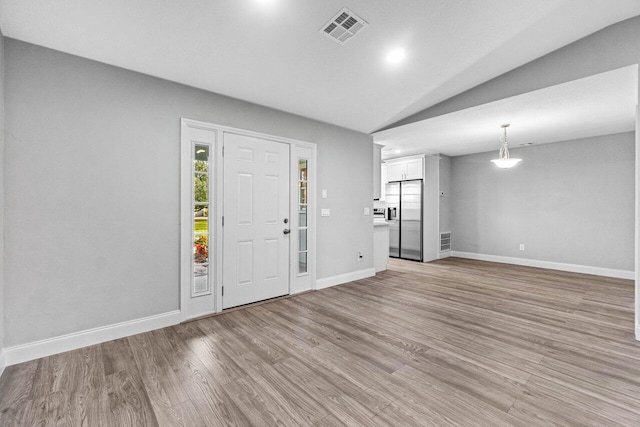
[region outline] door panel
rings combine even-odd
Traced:
[[[400,239],[401,243],[400,258],[422,261],[422,232],[421,228],[422,206],[422,180],[418,181],[406,181],[401,183],[401,234]]]
[[[400,225],[399,221],[401,213],[400,210],[400,183],[395,182],[386,184],[386,190],[385,188],[387,208],[392,210],[395,209],[396,214],[396,218],[388,218],[389,226],[389,256],[394,257],[400,257]]]
[[[237,284],[242,285],[253,283],[253,253],[254,249],[252,240],[247,241],[238,241],[237,244]]]
[[[253,225],[253,182],[254,178],[253,174],[239,173],[237,176],[237,194],[236,216],[238,225]]]
[[[278,209],[279,209],[278,202],[279,176],[275,176],[267,175],[265,178],[265,194],[266,198],[265,215],[265,223],[273,225],[279,223],[280,219]]]
[[[289,218],[289,145],[254,137],[224,133],[224,215],[223,258],[223,309],[288,294],[289,292],[289,237],[282,231],[289,226],[283,222]]]

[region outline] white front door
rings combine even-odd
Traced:
[[[264,139],[224,132],[224,178],[223,275],[223,309],[288,294],[289,290],[289,238],[288,231],[290,227],[289,206],[289,145]]]

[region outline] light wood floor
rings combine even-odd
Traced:
[[[302,295],[9,367],[0,380],[0,425],[187,425],[272,425],[299,426],[372,425],[525,425],[640,425],[640,344],[633,338],[633,285],[631,281],[450,258],[430,264],[393,261],[389,270],[373,278]]]

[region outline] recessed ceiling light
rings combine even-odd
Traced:
[[[276,2],[274,1],[276,0],[252,0],[256,3],[263,6],[268,6]]]
[[[386,59],[388,63],[393,65],[397,64],[401,62],[405,59],[406,55],[405,49],[403,48],[395,48],[387,53]]]

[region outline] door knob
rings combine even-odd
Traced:
[[[288,234],[292,231],[289,229],[284,229],[283,232],[286,236]]]

